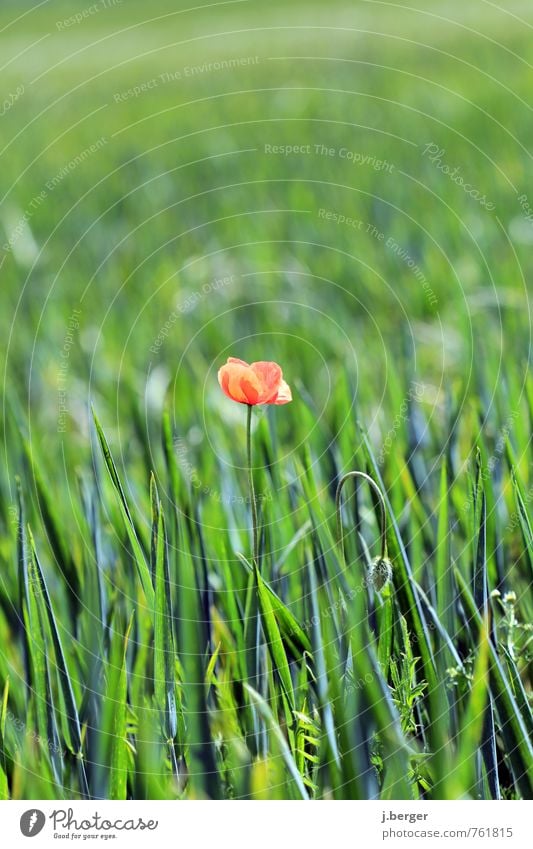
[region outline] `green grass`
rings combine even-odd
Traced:
[[[382,3],[232,3],[189,12],[186,4],[145,3],[125,2],[61,31],[73,4],[51,2],[13,20],[31,7],[5,3],[0,12],[4,110],[0,120],[0,308],[3,460],[0,474],[0,798],[532,799],[533,793],[531,650],[533,555],[529,282],[533,274],[531,223],[527,219],[532,68],[531,10],[517,2],[504,13],[483,2],[426,3],[424,12]],[[228,356],[280,362],[295,401],[253,413],[253,474],[259,509],[259,563],[254,565],[246,459],[246,409],[222,396],[216,371]],[[361,479],[345,484],[341,503],[345,558],[337,541],[335,495],[338,480],[351,469],[368,473],[384,494],[392,582],[378,593],[369,578],[382,531],[378,495]],[[472,194],[452,179],[456,167]]]

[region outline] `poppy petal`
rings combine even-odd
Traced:
[[[291,390],[288,384],[282,379],[277,395],[273,403],[277,405],[280,405],[288,403],[292,401],[292,395]]]
[[[221,388],[226,396],[233,400],[241,400],[235,398],[230,390],[230,382],[231,370],[226,364],[219,369],[218,374],[218,380]]]
[[[272,362],[261,361],[252,363],[251,368],[255,375],[257,375],[261,385],[261,399],[259,403],[272,403],[277,395],[282,378],[282,371],[278,363]]]
[[[228,357],[227,362],[227,364],[236,364],[244,366],[249,367],[248,363],[240,359],[232,357]]]
[[[257,404],[260,396],[261,387],[258,380],[248,365],[243,365],[240,363],[232,362],[221,367],[218,374],[220,386],[226,395],[233,400],[240,403],[253,404]]]
[[[256,378],[248,368],[246,373],[240,380],[240,388],[246,398],[246,403],[253,405],[263,402],[261,400],[261,388]]]

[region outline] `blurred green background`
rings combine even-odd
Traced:
[[[336,367],[351,370],[361,403],[382,428],[391,369],[407,370],[432,387],[435,404],[445,383],[459,379],[466,392],[480,362],[499,361],[504,352],[523,368],[529,353],[528,291],[533,227],[526,219],[530,149],[532,72],[527,3],[499,10],[489,3],[427,3],[418,11],[403,5],[368,2],[318,4],[233,2],[186,9],[184,4],[123,2],[119,4],[2,4],[0,34],[5,98],[23,91],[2,116],[1,226],[3,230],[1,319],[7,382],[23,402],[29,391],[49,450],[57,446],[58,390],[67,389],[67,424],[72,439],[85,428],[87,396],[120,406],[125,383],[143,393],[148,374],[157,370],[157,386],[173,381],[182,416],[198,420],[215,384],[215,368],[230,352],[246,359],[278,358],[289,376],[312,384],[317,407],[323,409]],[[63,382],[58,374],[72,310],[81,311]],[[270,153],[274,146],[298,146],[306,152]],[[502,372],[497,367],[486,390],[489,397]],[[462,176],[475,198],[453,179]],[[334,214],[354,221],[340,224]]]
[[[56,606],[63,612],[90,580],[91,543],[77,488],[79,476],[99,470],[105,569],[115,625],[123,634],[138,588],[113,494],[91,443],[90,403],[94,404],[109,440],[143,541],[149,547],[149,474],[155,470],[165,502],[173,499],[162,473],[161,412],[168,405],[181,478],[180,509],[200,509],[208,552],[205,578],[229,622],[227,562],[240,569],[234,552],[248,550],[249,511],[245,502],[244,410],[221,396],[215,373],[228,356],[279,361],[293,390],[294,404],[257,416],[258,464],[268,465],[269,574],[302,621],[312,616],[301,573],[309,492],[299,490],[303,460],[312,464],[326,520],[333,517],[332,484],[337,473],[362,461],[356,422],[361,421],[372,443],[416,576],[442,614],[463,660],[479,648],[474,636],[470,648],[450,584],[442,597],[431,582],[440,562],[474,573],[471,545],[478,528],[467,513],[473,497],[467,467],[476,447],[483,449],[490,512],[488,569],[490,589],[517,590],[522,623],[531,622],[531,552],[518,531],[509,465],[503,469],[505,440],[512,442],[523,495],[529,504],[531,415],[529,290],[533,266],[532,130],[533,126],[533,8],[530,3],[448,2],[293,2],[242,0],[204,4],[135,1],[2,3],[0,9],[0,309],[3,458],[0,471],[2,559],[7,563],[0,626],[5,652],[0,661],[0,678],[13,678],[11,710],[22,716],[26,709],[19,614],[11,608],[21,591],[15,570],[17,507],[15,476],[19,474]],[[80,643],[68,648],[76,698],[90,725],[85,657],[92,621],[85,610]],[[445,456],[454,510],[451,559],[439,554],[440,464]],[[359,515],[369,548],[379,529],[368,508]],[[447,794],[471,792],[468,775],[455,786],[449,762]],[[513,782],[503,768],[503,745],[499,741],[502,781],[511,796]],[[57,792],[28,781],[18,793]],[[61,584],[70,564],[79,586]],[[413,783],[424,793],[429,777],[415,773]],[[77,620],[71,609],[62,626],[69,634]],[[398,627],[396,652],[410,641]],[[144,659],[135,655],[128,670],[142,668]],[[292,580],[281,579],[286,557]],[[409,616],[409,595],[399,605]],[[524,649],[520,671],[530,662]]]

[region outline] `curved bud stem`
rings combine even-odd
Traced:
[[[336,512],[336,522],[337,544],[342,554],[345,563],[344,536],[342,524],[341,503],[342,490],[346,482],[350,479],[360,478],[368,482],[377,495],[380,503],[381,521],[381,560],[387,558],[387,541],[386,534],[387,530],[386,521],[386,508],[384,496],[380,488],[374,480],[367,473],[360,471],[350,471],[341,477],[337,487],[335,500]]]

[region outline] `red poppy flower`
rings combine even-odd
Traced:
[[[273,404],[280,405],[293,401],[290,388],[283,378],[281,367],[276,362],[257,362],[249,364],[239,359],[230,357],[225,365],[220,368],[218,374],[218,380],[223,391],[228,397],[237,402],[249,405]]]

